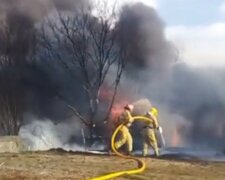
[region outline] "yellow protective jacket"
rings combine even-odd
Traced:
[[[149,126],[155,129],[157,129],[159,126],[158,120],[156,116],[153,115],[149,116],[151,115],[147,115],[145,116],[153,121],[149,122],[146,122],[146,126]]]
[[[143,140],[143,154],[145,157],[148,153],[149,145],[153,148],[154,151],[156,156],[160,155],[159,154],[159,152],[157,140],[154,129],[150,128],[145,128],[142,130]]]
[[[119,124],[123,124],[129,127],[133,122],[133,119],[130,111],[125,109],[123,113],[120,115],[119,120]]]
[[[115,146],[117,150],[118,149],[124,145],[126,145],[126,149],[129,153],[130,152],[133,150],[133,140],[131,135],[129,131],[129,127],[130,127],[133,121],[133,119],[131,115],[131,112],[128,110],[124,110],[124,111],[119,118],[118,124],[123,124],[123,125],[120,130],[120,138],[115,142]]]
[[[158,128],[159,126],[158,122],[157,115],[154,115],[152,112],[151,115],[148,114],[145,116],[152,120],[151,122],[147,122],[145,126],[142,131],[143,141],[143,154],[145,157],[148,153],[149,144],[153,149],[154,151],[156,156],[160,155],[159,154],[159,152],[157,140],[154,129]]]

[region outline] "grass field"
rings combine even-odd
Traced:
[[[79,180],[86,179],[118,170],[124,170],[129,168],[136,167],[136,163],[131,160],[124,160],[114,156],[92,155],[86,155],[53,151],[42,152],[15,154],[1,154],[0,159],[0,180],[30,180],[34,179],[53,180],[64,180],[77,179]],[[205,179],[210,180],[225,180],[225,163],[217,163],[198,161],[187,161],[168,159],[164,159],[144,158],[147,164],[147,168],[145,172],[141,174],[117,178],[119,180],[190,180],[201,180]]]

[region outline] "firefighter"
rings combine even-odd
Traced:
[[[126,144],[127,152],[128,155],[130,155],[133,149],[133,140],[131,135],[129,129],[133,122],[132,115],[131,115],[134,108],[134,106],[130,104],[124,107],[124,112],[120,115],[118,123],[122,124],[122,126],[120,130],[120,136],[119,140],[115,142],[115,148],[118,149],[124,145]]]
[[[149,145],[153,148],[155,155],[155,156],[159,156],[159,150],[156,136],[155,131],[157,129],[159,129],[158,120],[158,110],[154,107],[152,107],[149,112],[146,113],[146,117],[147,117],[153,121],[149,122],[146,122],[146,123],[142,131],[143,141],[143,156],[146,156],[148,153]]]

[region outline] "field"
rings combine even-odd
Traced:
[[[123,169],[124,170],[128,168],[136,167],[136,163],[131,160],[124,160],[114,156],[98,155],[89,155],[73,153],[69,153],[58,151],[51,151],[47,152],[38,152],[14,154],[1,154],[0,159],[0,180],[30,180],[34,179],[53,180],[79,179],[78,180],[86,179],[110,172]],[[192,160],[191,161],[170,159],[166,158],[162,159],[148,158],[144,158],[147,164],[147,168],[145,172],[141,174],[117,178],[119,180],[187,180],[191,179],[200,180],[206,179],[209,180],[225,180],[225,163],[217,163]]]

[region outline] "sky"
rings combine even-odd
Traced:
[[[135,2],[140,1],[147,5],[154,7],[158,12],[163,21],[165,22],[166,26],[165,32],[168,39],[172,41],[176,46],[180,53],[181,60],[186,62],[194,66],[225,66],[225,0],[120,0],[120,2],[128,2],[132,3]]]

